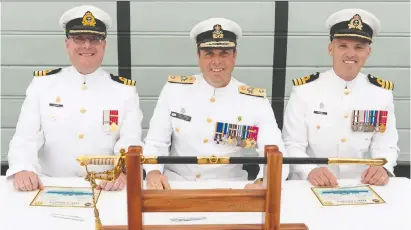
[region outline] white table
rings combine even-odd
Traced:
[[[311,190],[308,181],[287,181],[283,184],[281,211],[281,223],[304,223],[312,230],[348,230],[363,229],[400,230],[411,229],[411,180],[404,178],[392,178],[387,186],[371,186],[387,203],[374,205],[326,207],[321,205]],[[66,208],[34,207],[28,206],[38,191],[28,192],[16,192],[13,187],[12,181],[7,181],[4,177],[0,177],[0,230],[57,229],[94,230],[94,219],[93,208]],[[219,224],[242,223],[262,223],[262,213],[147,213],[144,217],[144,223],[148,225],[157,224]],[[126,190],[116,192],[102,192],[97,205],[103,225],[125,225],[127,221]],[[243,188],[246,182],[171,182],[172,187],[189,189],[194,188]],[[47,186],[90,186],[83,178],[42,178],[43,184]],[[171,222],[170,217],[205,216],[206,220],[183,222]],[[79,221],[55,218],[50,213],[73,215],[83,217],[85,221]],[[340,185],[349,185],[359,184],[359,180],[340,180]]]

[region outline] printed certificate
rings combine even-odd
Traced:
[[[319,200],[323,206],[329,206],[350,205],[354,205],[377,204],[381,204],[386,202],[368,185],[361,185],[363,186],[345,187],[316,187],[312,188],[312,190]]]
[[[44,188],[39,191],[29,206],[36,206],[59,207],[72,207],[93,208],[92,193],[92,189],[84,187],[50,187],[44,186]],[[97,203],[101,190],[95,189],[95,197]]]

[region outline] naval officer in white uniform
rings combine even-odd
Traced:
[[[293,157],[330,157],[353,158],[386,158],[389,162],[383,166],[351,165],[290,165],[290,179],[308,179],[314,186],[334,186],[338,184],[337,178],[360,178],[362,182],[377,185],[385,185],[393,173],[393,169],[396,164],[399,150],[397,146],[398,134],[396,127],[396,117],[394,112],[393,95],[394,83],[361,71],[371,52],[371,44],[380,29],[380,23],[377,17],[371,13],[361,9],[345,9],[332,14],[326,21],[326,25],[329,30],[331,42],[328,47],[329,54],[333,61],[333,67],[326,72],[313,74],[293,80],[294,86],[285,112],[283,138],[289,155]]]
[[[266,90],[262,88],[255,88],[238,81],[232,75],[237,55],[237,42],[242,33],[241,28],[233,21],[222,18],[212,18],[201,22],[192,29],[190,36],[197,45],[198,52],[197,57],[201,73],[189,76],[170,76],[159,97],[145,142],[144,155],[169,156],[210,156],[214,154],[218,156],[243,156],[242,151],[257,151],[260,156],[264,156],[264,145],[277,145],[285,156],[285,149],[281,137],[281,133],[276,122],[270,103],[266,96]],[[193,165],[171,164],[169,165],[144,165],[147,175],[147,181],[149,188],[160,189],[170,188],[168,180],[247,180],[247,172],[242,169],[242,165]],[[263,172],[261,164],[256,183],[251,183],[245,188],[262,188]],[[288,165],[283,165],[283,181],[288,177]]]
[[[53,70],[35,71],[33,79],[28,88],[18,121],[15,134],[10,143],[8,157],[10,167],[7,173],[7,177],[13,178],[16,190],[30,191],[43,187],[38,175],[54,177],[61,177],[86,176],[85,168],[79,165],[75,158],[81,155],[109,155],[118,154],[121,148],[127,149],[131,145],[141,145],[141,126],[142,114],[139,107],[139,100],[134,81],[108,73],[100,68],[105,52],[107,31],[112,21],[110,16],[102,10],[93,6],[78,6],[67,11],[60,17],[60,25],[64,28],[66,36],[66,46],[72,66]],[[124,173],[114,182],[102,182],[99,187],[106,190],[116,190],[124,188],[126,178]],[[113,167],[96,166],[90,168],[97,171],[106,170]]]

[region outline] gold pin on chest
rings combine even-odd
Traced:
[[[350,91],[347,86],[345,86],[344,93],[346,95],[347,95],[351,92]]]

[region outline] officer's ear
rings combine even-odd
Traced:
[[[198,65],[200,63],[200,59],[201,51],[200,47],[197,47],[197,57]]]
[[[237,56],[237,50],[235,47],[233,50],[233,57],[236,58]]]
[[[69,43],[69,38],[66,37],[65,41],[66,49],[68,49]]]
[[[332,56],[333,46],[333,42],[331,41],[328,46],[328,52],[330,56]]]
[[[371,55],[372,49],[371,43],[368,44],[368,50],[369,48],[368,52],[368,56]]]
[[[107,43],[105,38],[102,42],[103,49],[105,50],[106,49],[106,45]]]
[[[199,67],[200,65],[200,50],[198,47],[197,52],[197,63]]]

